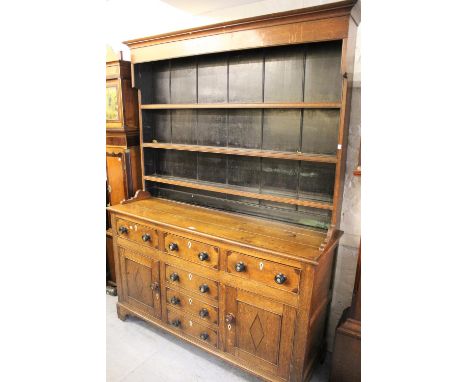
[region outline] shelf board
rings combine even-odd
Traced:
[[[168,109],[310,109],[317,108],[321,109],[325,108],[332,109],[341,109],[341,102],[325,102],[313,103],[299,102],[297,103],[213,103],[205,104],[207,103],[185,104],[149,104],[141,105],[141,110]]]
[[[162,149],[186,151],[212,153],[245,156],[271,158],[317,162],[328,163],[337,163],[337,157],[332,155],[326,155],[308,154],[296,152],[287,152],[263,150],[254,149],[236,148],[194,145],[177,144],[163,143],[143,143],[143,147],[148,148]]]
[[[319,202],[287,197],[271,195],[239,190],[233,187],[227,187],[213,186],[207,182],[191,181],[181,180],[178,178],[154,176],[143,176],[144,180],[190,188],[239,196],[282,203],[305,206],[315,208],[331,210],[333,209],[333,204],[324,202]]]

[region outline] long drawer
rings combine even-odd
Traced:
[[[180,309],[187,313],[194,315],[198,320],[213,324],[218,325],[218,308],[207,303],[197,299],[189,295],[177,290],[166,288],[166,298],[167,304],[172,306],[175,308]]]
[[[166,264],[165,271],[165,275],[166,285],[176,289],[182,288],[190,292],[192,292],[201,297],[206,297],[211,299],[218,300],[218,282],[206,278],[197,274],[171,266]]]
[[[187,334],[192,337],[196,338],[201,341],[211,345],[218,348],[218,335],[217,331],[209,328],[202,324],[197,322],[190,317],[182,313],[182,312],[171,309],[167,309],[167,320],[168,324],[177,329]]]
[[[299,289],[300,275],[300,269],[248,255],[243,254],[236,252],[229,252],[227,259],[227,272],[235,275],[241,277],[262,283],[272,287],[295,293],[298,293]]]

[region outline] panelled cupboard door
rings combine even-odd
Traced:
[[[161,302],[160,289],[159,266],[159,262],[147,257],[127,250],[119,246],[120,269],[121,267],[122,300],[130,305],[156,317],[161,319]]]
[[[110,198],[110,205],[119,204],[123,200],[127,199],[126,179],[125,164],[125,153],[111,153],[107,152],[106,155],[106,166],[107,172],[108,190]]]
[[[226,337],[226,351],[239,358],[239,361],[248,363],[280,377],[287,378],[289,374],[289,368],[293,342],[296,313],[295,309],[286,305],[252,293],[226,286],[226,307],[224,321]]]

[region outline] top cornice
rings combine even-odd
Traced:
[[[144,46],[164,43],[187,39],[191,39],[208,35],[244,30],[265,26],[285,24],[308,20],[335,17],[346,15],[350,15],[351,11],[357,0],[346,0],[334,3],[276,13],[229,21],[186,29],[135,39],[122,42],[131,49]]]

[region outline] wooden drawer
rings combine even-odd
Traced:
[[[119,218],[116,221],[116,228],[118,236],[149,247],[158,248],[158,234],[156,229]]]
[[[191,292],[195,293],[199,296],[207,297],[213,299],[218,300],[218,282],[217,282],[187,271],[167,265],[165,267],[165,273],[166,285],[170,286],[177,289],[182,288]],[[202,285],[205,289],[207,288],[206,292],[202,292]],[[173,274],[178,276],[171,278]]]
[[[300,278],[300,270],[283,264],[277,263],[259,258],[242,254],[237,252],[229,252],[227,259],[227,272],[237,276],[260,282],[269,286],[298,294]],[[279,283],[275,280],[281,281],[283,275],[285,278],[283,283]]]
[[[219,269],[219,248],[205,243],[166,233],[165,236],[164,243],[166,252],[172,255],[177,256],[204,266],[216,269]]]
[[[113,65],[111,66],[106,66],[106,78],[118,78],[120,73],[120,66],[118,65]]]
[[[193,320],[193,319],[179,311],[168,309],[167,316],[168,324],[174,328],[182,331],[190,336],[194,337],[203,342],[211,345],[212,346],[217,347],[218,343],[218,336],[216,331],[207,327],[204,325]]]
[[[184,293],[168,288],[166,290],[166,296],[167,304],[172,306],[172,307],[180,309],[186,312],[194,315],[198,320],[218,325],[218,308],[210,305]]]

